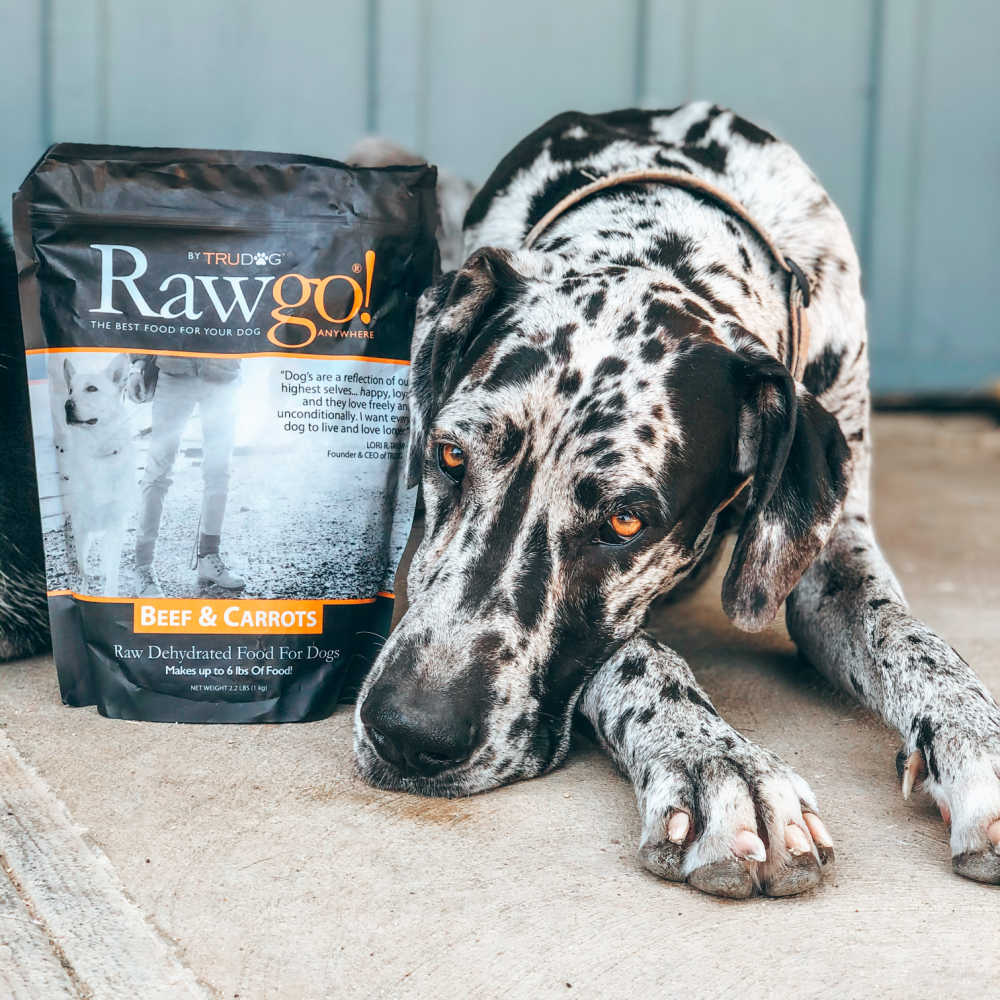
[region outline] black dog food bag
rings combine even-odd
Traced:
[[[274,722],[316,719],[333,710],[347,673],[369,659],[391,621],[393,577],[411,525],[415,496],[405,488],[408,359],[416,299],[437,272],[435,170],[426,166],[357,168],[315,157],[249,152],[55,145],[42,157],[14,198],[15,236],[54,652],[63,700],[117,718],[192,722]]]

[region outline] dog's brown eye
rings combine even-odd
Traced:
[[[598,535],[599,540],[607,544],[621,544],[629,541],[641,532],[645,525],[642,519],[637,515],[631,512],[624,512],[615,515],[610,518],[602,525]]]
[[[615,533],[624,538],[631,538],[640,531],[643,526],[642,520],[630,512],[611,517],[608,523]]]
[[[95,392],[97,391],[97,387],[93,385],[88,385],[85,390],[85,391],[90,392]]]
[[[461,482],[465,472],[466,458],[464,450],[456,444],[450,443],[438,444],[438,464],[444,474],[457,483]]]

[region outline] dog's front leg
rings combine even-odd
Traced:
[[[855,513],[840,520],[822,553],[788,598],[787,627],[802,652],[819,670],[882,716],[902,734],[903,746],[897,760],[905,798],[919,780],[937,803],[946,822],[950,821],[953,864],[958,873],[983,882],[1000,884],[1000,707],[970,667],[943,639],[910,614],[901,589],[877,545],[866,515]]]
[[[771,896],[793,895],[815,886],[833,856],[831,840],[818,816],[815,799],[807,783],[774,754],[751,743],[720,718],[685,663],[677,654],[641,633],[600,668],[585,689],[578,706],[613,759],[634,785],[642,821],[640,856],[644,865],[656,874],[672,881],[686,881],[707,893],[744,898],[758,889]]]
[[[89,570],[88,563],[89,552],[92,544],[93,538],[92,534],[83,529],[77,530],[76,524],[71,522],[69,531],[71,535],[76,557],[79,580],[78,585],[81,590],[86,591]]]

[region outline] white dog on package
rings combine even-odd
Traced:
[[[135,506],[136,464],[130,415],[123,391],[129,368],[128,355],[116,354],[103,368],[80,370],[75,361],[65,357],[61,366],[66,395],[53,393],[53,418],[57,450],[80,576],[80,585],[85,591],[92,585],[88,561],[96,543],[102,584],[100,593],[105,596],[119,596],[119,574],[127,521]]]

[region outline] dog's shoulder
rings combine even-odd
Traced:
[[[475,196],[465,215],[466,250],[482,245],[498,245],[516,249],[531,225],[564,195],[592,180],[594,163],[612,146],[638,154],[642,136],[649,134],[648,120],[653,113],[637,110],[594,115],[576,111],[566,111],[553,117],[527,135],[502,158]]]
[[[642,169],[658,169],[690,174],[724,190],[748,209],[793,256],[814,257],[820,246],[841,249],[850,257],[850,240],[844,220],[816,177],[791,145],[733,111],[702,101],[662,110],[626,109],[593,115],[571,110],[555,116],[525,137],[502,159],[477,194],[465,215],[466,251],[482,245],[499,245],[514,249],[539,218],[567,194],[608,173]]]

